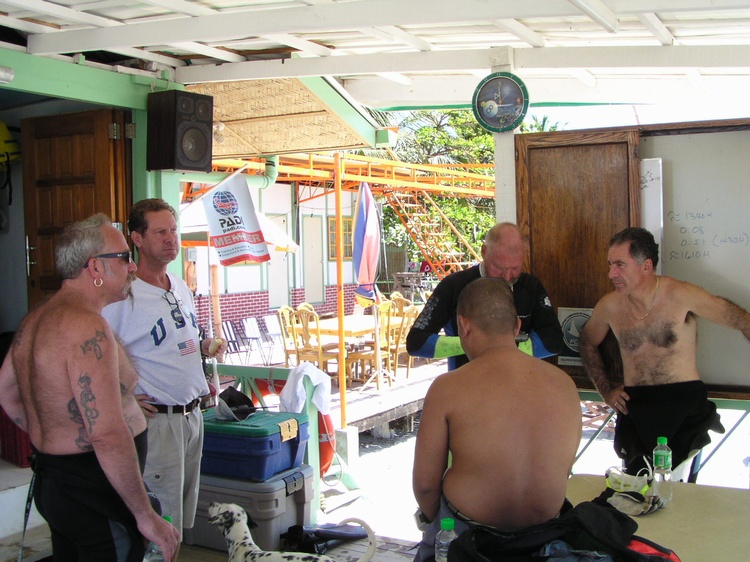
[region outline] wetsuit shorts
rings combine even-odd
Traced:
[[[144,539],[138,530],[135,518],[110,483],[102,469],[94,452],[66,455],[51,455],[34,451],[33,468],[36,474],[34,497],[37,509],[50,526],[54,562],[80,560],[110,562],[141,562],[145,551]],[[147,445],[147,431],[134,438],[142,473]]]
[[[701,448],[710,443],[709,429],[723,434],[724,430],[714,403],[709,401],[705,384],[701,381],[687,381],[676,383],[641,386],[626,386],[625,390],[630,397],[627,404],[628,414],[617,416],[614,444],[616,453],[623,459],[627,472],[634,475],[645,466],[644,455],[650,459],[658,436],[666,436],[673,455],[673,468],[686,460],[692,451]]]

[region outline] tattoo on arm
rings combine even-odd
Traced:
[[[604,397],[614,388],[607,375],[602,357],[598,349],[587,345],[579,345],[579,351],[585,370],[599,392]]]
[[[76,441],[76,445],[81,451],[88,452],[92,450],[91,442],[88,434],[85,428],[83,419],[75,399],[71,399],[68,404],[68,411],[70,415],[70,419],[74,422],[79,425],[79,435]]]
[[[96,407],[96,398],[91,387],[91,377],[84,373],[79,379],[79,385],[81,389],[80,401],[83,408],[83,413],[88,424],[87,429],[90,433],[97,418],[99,417],[100,413]]]
[[[85,341],[81,347],[84,354],[88,353],[89,351],[93,351],[97,359],[101,359],[103,355],[100,343],[101,342],[106,340],[106,336],[104,332],[100,330],[97,330],[95,336]]]

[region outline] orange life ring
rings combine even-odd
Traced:
[[[319,442],[320,474],[322,479],[325,475],[332,465],[334,457],[336,444],[334,424],[330,415],[318,412],[318,438]],[[280,393],[284,386],[285,381],[281,380],[270,381],[263,379],[254,379],[257,385],[262,397],[277,395]],[[252,399],[256,406],[260,405],[258,400]],[[273,389],[270,387],[273,383]]]

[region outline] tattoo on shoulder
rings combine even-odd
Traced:
[[[84,421],[75,399],[71,399],[68,404],[68,410],[71,420],[79,426],[79,434],[76,440],[76,445],[82,452],[90,452],[93,448],[88,433],[87,433],[84,425]]]
[[[96,420],[99,417],[100,413],[96,407],[96,398],[91,387],[91,377],[86,374],[82,374],[78,382],[81,389],[80,400],[83,410],[83,415],[88,425],[88,431],[91,431]]]
[[[95,336],[84,342],[81,346],[81,348],[84,354],[93,351],[97,359],[101,359],[103,355],[100,342],[107,340],[106,335],[102,330],[96,330]]]

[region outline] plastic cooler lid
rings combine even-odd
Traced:
[[[247,437],[266,437],[270,435],[295,433],[290,437],[296,437],[299,425],[308,423],[308,417],[304,413],[257,411],[241,421],[227,421],[215,419],[215,413],[213,407],[203,412],[204,424],[204,431],[209,433]],[[283,434],[281,440],[285,440]]]
[[[313,468],[309,465],[303,465],[277,473],[265,481],[259,482],[244,478],[237,478],[208,474],[201,474],[201,487],[224,488],[236,491],[248,491],[256,493],[274,493],[284,489],[290,493],[304,487],[304,481],[309,480],[312,486]]]

